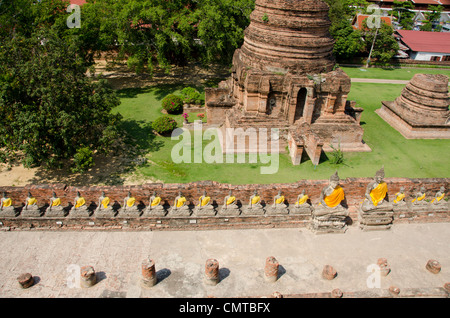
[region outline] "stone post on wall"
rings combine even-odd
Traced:
[[[206,262],[205,269],[205,273],[204,280],[207,285],[216,285],[218,284],[220,279],[219,276],[219,264],[217,260],[215,259],[208,259]]]
[[[142,272],[141,285],[144,287],[151,287],[157,284],[157,280],[155,265],[155,262],[151,259],[147,259],[142,262],[141,268]]]

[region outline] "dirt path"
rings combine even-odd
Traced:
[[[377,83],[396,84],[402,84],[404,85],[408,83],[410,81],[406,80],[401,80],[383,79],[379,79],[361,78],[351,78],[351,82],[366,83]]]
[[[125,62],[121,62],[114,65],[107,65],[106,60],[99,60],[96,64],[96,70],[95,75],[101,75],[101,77],[107,79],[114,89],[135,88],[156,85],[182,83],[188,86],[202,86],[215,83],[228,77],[229,73],[228,67],[214,65],[207,69],[198,64],[194,63],[188,65],[184,67],[173,67],[167,74],[162,70],[156,70],[153,75],[145,74],[136,74],[128,69]]]

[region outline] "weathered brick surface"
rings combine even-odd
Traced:
[[[17,211],[21,211],[29,191],[37,199],[43,213],[47,207],[53,191],[60,197],[63,205],[69,209],[73,204],[78,190],[85,199],[91,211],[95,209],[102,191],[108,196],[116,209],[123,205],[123,201],[129,190],[136,199],[138,206],[142,210],[149,205],[149,197],[154,190],[162,197],[163,203],[167,209],[172,206],[177,195],[180,190],[193,207],[205,190],[211,198],[213,205],[221,206],[230,188],[240,204],[246,205],[255,188],[261,196],[263,204],[272,205],[274,196],[281,190],[286,199],[287,204],[294,205],[297,196],[304,190],[311,200],[312,206],[317,206],[322,188],[327,184],[328,180],[301,180],[294,183],[256,184],[235,185],[210,181],[202,181],[183,184],[169,184],[155,183],[131,186],[108,186],[76,187],[59,184],[32,185],[21,187],[0,187],[0,192],[6,191],[8,196],[12,199]],[[1,228],[80,229],[150,229],[154,230],[171,229],[214,229],[237,228],[292,227],[302,227],[308,225],[310,221],[310,216],[299,216],[291,214],[276,216],[267,215],[259,216],[244,216],[184,217],[165,217],[111,218],[96,218],[92,216],[88,218],[49,218],[44,216],[24,219],[20,217],[10,218],[0,218],[3,224]],[[405,188],[406,200],[410,201],[421,186],[425,187],[427,200],[433,198],[440,187],[444,186],[447,192],[446,199],[450,193],[450,178],[429,178],[419,179],[397,178],[385,178],[388,188],[388,194],[391,202],[401,186]],[[363,200],[367,185],[373,179],[369,178],[348,178],[340,181],[345,192],[348,209],[354,225],[357,220],[358,207]],[[431,209],[420,212],[408,210],[394,212],[394,223],[427,222],[450,222],[450,210],[437,211]]]

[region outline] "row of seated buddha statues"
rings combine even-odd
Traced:
[[[344,191],[340,184],[340,180],[337,171],[329,178],[328,184],[321,191],[318,205],[313,207],[309,197],[304,190],[298,195],[294,204],[289,204],[280,190],[271,203],[264,202],[255,189],[247,204],[242,204],[233,194],[231,189],[221,205],[214,204],[205,191],[192,206],[180,190],[173,202],[172,206],[165,204],[161,197],[154,191],[149,198],[149,205],[143,208],[130,193],[123,199],[123,204],[113,206],[110,198],[103,191],[99,199],[93,214],[84,198],[78,191],[72,206],[64,208],[59,197],[53,192],[49,205],[45,211],[45,217],[96,217],[100,218],[121,217],[162,217],[167,215],[172,217],[201,216],[231,216],[290,215],[302,215],[311,217],[311,229],[316,232],[345,232],[350,220]],[[361,229],[388,229],[392,225],[394,212],[410,212],[449,211],[449,206],[445,198],[445,188],[441,187],[434,197],[430,199],[426,198],[426,189],[422,186],[412,199],[407,200],[403,187],[397,192],[393,200],[389,202],[387,185],[384,179],[384,167],[376,172],[373,180],[367,185],[365,196],[358,209],[358,218]],[[21,217],[42,217],[41,209],[38,207],[37,200],[29,192],[24,204],[20,213]],[[4,192],[0,202],[0,217],[14,217],[18,215],[11,199]]]
[[[223,205],[218,207],[214,206],[212,201],[205,190],[192,209],[184,195],[180,191],[174,200],[172,206],[167,208],[163,203],[162,198],[156,194],[155,190],[149,198],[149,204],[142,212],[137,203],[136,198],[132,196],[130,192],[123,200],[123,205],[116,211],[113,206],[110,198],[103,192],[98,199],[97,206],[92,214],[85,198],[78,191],[72,205],[69,209],[62,206],[60,197],[59,199],[54,191],[49,201],[49,205],[45,211],[45,217],[88,217],[92,216],[96,217],[105,218],[117,216],[122,217],[131,217],[146,216],[150,217],[175,216],[213,216],[218,215],[227,216],[250,215],[262,215],[266,213],[271,215],[288,214],[288,213],[310,215],[313,209],[309,201],[309,197],[305,195],[305,191],[298,195],[295,205],[288,209],[285,198],[280,191],[275,197],[272,205],[268,207],[263,206],[260,195],[255,190],[249,201],[248,205],[242,206],[230,190],[228,194],[224,199]],[[21,217],[38,217],[42,216],[41,209],[38,207],[37,200],[29,192],[24,204],[21,213]],[[1,199],[0,210],[0,217],[13,217],[17,216],[17,211],[13,205],[11,198],[7,198],[5,191]]]

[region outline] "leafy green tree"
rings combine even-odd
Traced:
[[[388,63],[397,53],[399,49],[399,45],[397,41],[393,35],[394,32],[393,27],[382,21],[379,29],[372,28],[372,29],[366,27],[366,19],[364,22],[364,26],[366,30],[364,33],[366,45],[366,52],[369,53],[373,43],[373,48],[371,57],[377,58],[380,61],[384,63]]]
[[[442,28],[442,27],[439,23],[442,11],[443,11],[444,7],[440,5],[429,5],[428,8],[429,12],[426,12],[425,15],[426,19],[419,29],[422,31],[433,31],[440,32]],[[434,23],[437,26],[433,26]]]
[[[361,31],[357,30],[354,30],[352,26],[350,24],[344,28],[338,29],[335,32],[334,39],[335,37],[335,43],[333,51],[335,55],[338,60],[344,59],[348,59],[363,51],[365,45],[362,39]]]
[[[414,11],[412,11],[415,7],[413,2],[408,0],[409,1],[400,1],[394,0],[392,10],[393,14],[396,18],[402,29],[407,30],[412,30],[414,25],[414,19],[415,15]]]
[[[0,157],[3,161],[13,159],[18,156],[22,157],[24,165],[29,166],[45,164],[51,166],[59,165],[63,160],[73,158],[79,149],[87,147],[92,151],[106,152],[113,146],[118,135],[117,126],[120,120],[120,115],[111,115],[111,109],[119,104],[119,100],[113,90],[103,81],[94,81],[86,75],[88,62],[85,55],[77,45],[78,38],[75,34],[71,39],[68,31],[60,28],[67,16],[64,9],[67,3],[60,1],[43,0],[39,3],[21,0],[7,6],[0,6],[0,70]]]
[[[324,0],[329,6],[329,17],[331,22],[330,33],[335,40],[334,53],[338,61],[344,59],[348,59],[360,53],[364,48],[364,41],[363,43],[361,32],[358,30],[353,29],[352,24],[353,19],[359,11],[364,11],[368,4],[365,0]]]
[[[85,20],[91,33],[100,40],[98,45],[91,45],[94,50],[118,50],[121,56],[125,56],[131,59],[129,64],[135,71],[142,72],[146,70],[151,73],[155,65],[169,70],[171,64],[183,65],[190,61],[201,61],[206,65],[212,62],[221,62],[228,64],[231,60],[234,50],[243,43],[243,32],[249,23],[249,16],[254,8],[254,0],[172,0],[168,1],[156,0],[97,0],[83,5],[82,10],[82,28],[78,31],[82,34]],[[94,36],[85,39],[90,43]]]

